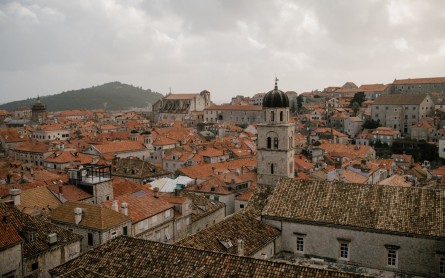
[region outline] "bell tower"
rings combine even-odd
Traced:
[[[263,99],[263,123],[257,125],[258,138],[257,149],[257,183],[264,185],[274,186],[280,178],[285,177],[294,178],[294,124],[289,123],[289,100],[287,96],[284,92],[279,90],[277,84],[278,80],[276,77],[274,89],[268,92]]]

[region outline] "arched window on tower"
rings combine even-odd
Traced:
[[[272,148],[272,139],[273,138],[269,137],[267,139],[267,147],[268,149]]]
[[[274,139],[274,148],[277,149],[278,149],[278,139],[276,136]]]
[[[283,119],[283,111],[280,111],[280,120],[282,123]]]
[[[274,111],[271,111],[271,120],[273,123],[274,119]]]
[[[274,174],[274,165],[275,164],[271,163],[271,169],[270,167],[271,174]]]

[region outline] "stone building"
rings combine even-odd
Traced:
[[[264,122],[257,125],[258,137],[257,162],[258,160],[257,168],[257,183],[264,185],[275,185],[280,177],[285,177],[294,178],[294,132],[295,128],[293,124],[289,122],[289,102],[288,97],[284,92],[279,90],[277,84],[276,78],[275,88],[267,93],[263,100],[263,112]]]
[[[373,120],[379,120],[382,126],[390,127],[400,131],[403,134],[409,134],[411,131],[411,126],[434,112],[434,105],[433,101],[429,95],[421,94],[386,94],[377,98],[371,106],[371,116]]]
[[[1,277],[50,277],[48,271],[53,268],[70,260],[79,256],[82,236],[61,228],[49,222],[41,216],[37,217],[28,215],[22,212],[13,206],[0,203],[0,247],[0,273]],[[11,243],[5,246],[4,243]]]
[[[111,166],[105,166],[90,164],[85,164],[76,169],[69,169],[68,172],[69,183],[74,185],[93,196],[92,203],[96,204],[100,204],[104,202],[109,200],[113,200],[113,188],[111,176]]]
[[[262,122],[262,107],[257,105],[227,105],[212,105],[204,109],[204,121],[206,122],[215,123],[234,122],[237,124],[242,124],[247,125],[254,124]]]
[[[396,94],[421,94],[440,93],[445,94],[445,77],[436,77],[432,78],[425,78],[403,79],[397,80],[396,78],[391,85],[390,92]]]
[[[108,241],[121,235],[127,235],[131,236],[131,221],[129,217],[118,212],[117,205],[112,209],[96,204],[91,204],[80,202],[67,202],[52,211],[50,216],[52,223],[83,236],[81,248],[81,252],[84,252],[92,248]]]
[[[153,192],[148,189],[145,190],[140,190],[132,193],[128,193],[117,197],[113,201],[109,200],[103,204],[111,209],[116,203],[118,207],[122,208],[121,213],[128,215],[132,222],[131,229],[131,234],[135,237],[162,242],[173,242],[173,238],[174,232],[173,228],[174,216],[174,205],[162,200],[155,189]]]
[[[445,233],[443,217],[445,213],[445,191],[412,187],[354,184],[310,180],[282,179],[277,185],[262,213],[262,220],[281,230],[282,250],[295,254],[295,258],[313,257],[321,262],[333,262],[351,267],[355,266],[407,275],[427,277],[437,277],[445,274],[445,247],[444,243]]]
[[[45,121],[47,117],[47,109],[45,104],[41,103],[40,97],[38,97],[36,103],[32,106],[31,111],[31,121],[35,123],[41,123]]]
[[[153,120],[156,121],[168,120],[173,121],[180,120],[182,121],[191,117],[193,112],[202,111],[207,107],[211,105],[210,92],[205,90],[198,94],[171,94],[171,93],[157,101],[152,107],[153,115]]]

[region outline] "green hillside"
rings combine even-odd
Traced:
[[[132,108],[142,108],[154,103],[163,96],[156,92],[152,92],[150,89],[146,90],[131,85],[123,84],[119,82],[106,83],[106,84],[89,88],[64,92],[58,94],[47,96],[40,96],[41,102],[47,106],[48,111],[58,111],[78,109],[85,109],[89,110],[96,109],[119,110],[126,110]],[[9,111],[13,111],[20,107],[30,107],[36,102],[36,98],[11,102],[0,105],[0,109]]]

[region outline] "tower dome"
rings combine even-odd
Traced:
[[[32,107],[32,111],[46,111],[46,105],[42,103],[41,104],[40,97],[38,97],[36,102]]]
[[[278,89],[277,83],[278,79],[276,77],[275,81],[275,85],[274,89],[270,91],[264,96],[263,101],[263,108],[288,108],[289,106],[289,100],[287,95],[282,91]]]

